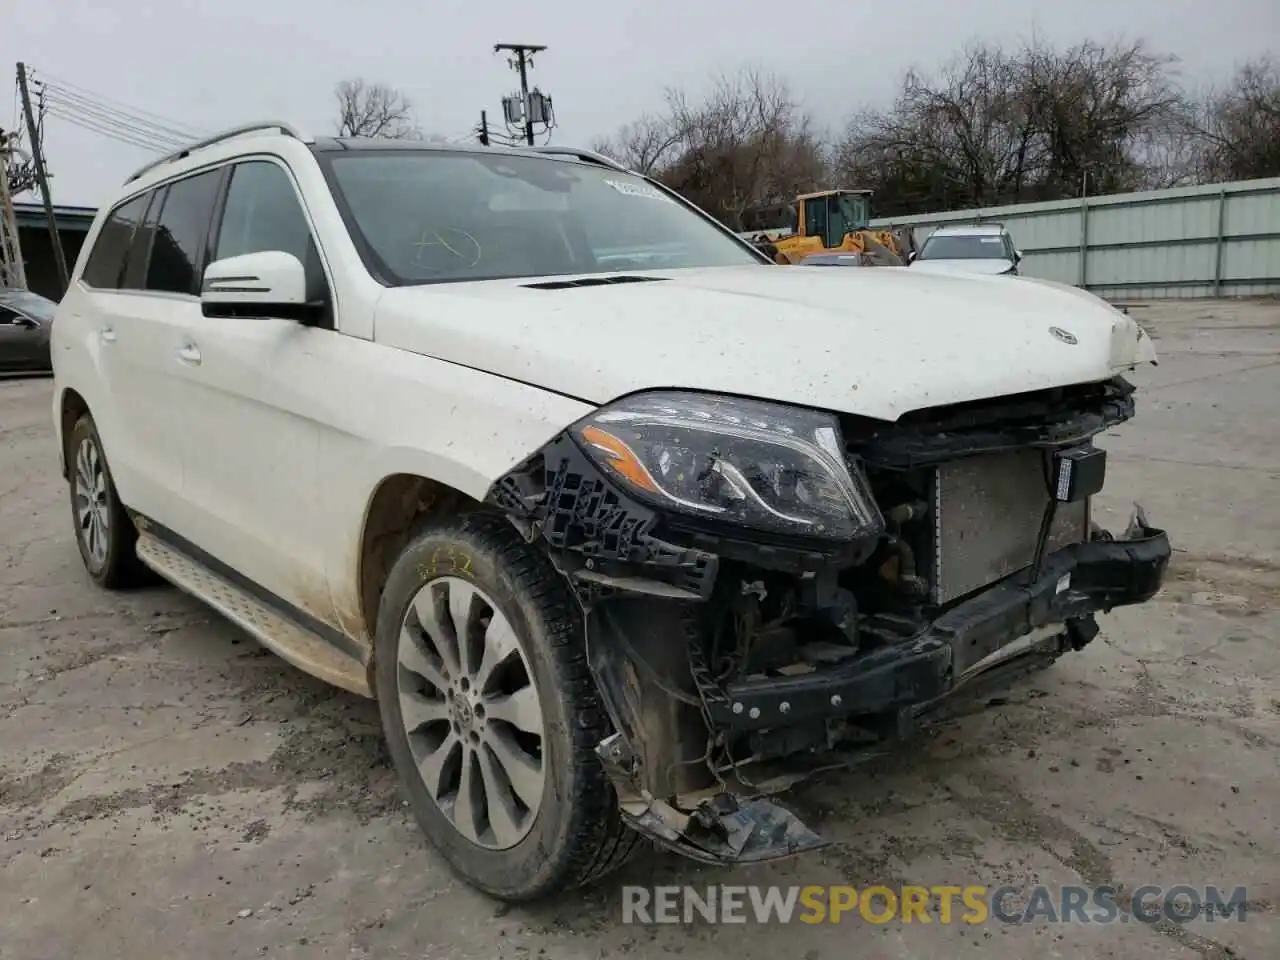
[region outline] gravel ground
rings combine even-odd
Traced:
[[[803,787],[792,798],[805,820],[838,843],[809,857],[736,872],[701,867],[649,853],[600,887],[531,908],[500,907],[459,882],[425,844],[400,803],[371,704],[302,676],[197,603],[167,588],[112,595],[93,588],[80,566],[54,452],[48,379],[0,383],[0,958],[343,957],[591,958],[678,953],[687,958],[901,958],[972,953],[1002,957],[1275,958],[1280,940],[1280,652],[1280,301],[1134,304],[1161,352],[1162,365],[1139,375],[1139,415],[1107,440],[1112,465],[1099,519],[1121,529],[1136,497],[1177,547],[1166,589],[1149,605],[1112,614],[1098,640],[985,711],[928,731],[899,756]],[[844,923],[838,926],[634,926],[620,922],[623,884],[1082,884],[1244,885],[1249,895],[1247,922],[978,925]]]

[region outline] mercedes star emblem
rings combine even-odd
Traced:
[[[1056,326],[1051,326],[1048,331],[1052,336],[1064,343],[1070,345],[1074,345],[1078,343],[1077,337],[1068,331]]]

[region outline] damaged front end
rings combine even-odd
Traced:
[[[629,824],[666,847],[706,862],[738,863],[783,857],[821,846],[823,841],[769,797],[822,770],[843,767],[885,751],[916,727],[1090,642],[1098,631],[1094,614],[1148,600],[1159,590],[1170,553],[1167,537],[1136,510],[1128,530],[1116,539],[1092,523],[1089,500],[1102,486],[1107,458],[1091,438],[1133,415],[1132,386],[1119,379],[914,412],[892,423],[726,397],[674,392],[642,394],[608,405],[561,435],[495,485],[489,496],[533,542],[540,542],[573,586],[585,612],[589,663],[615,732],[597,747]]]

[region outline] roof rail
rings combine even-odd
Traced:
[[[561,146],[534,146],[526,148],[532,151],[554,155],[571,157],[609,167],[622,172],[630,172],[626,167],[614,160],[598,152],[587,149]]]
[[[186,156],[193,151],[207,147],[235,137],[251,133],[269,130],[278,130],[283,134],[308,143],[310,139],[290,124],[279,121],[259,121],[230,128],[207,138],[188,145],[148,163],[137,170],[124,182],[128,184],[151,170],[163,164]]]

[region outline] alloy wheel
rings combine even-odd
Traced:
[[[77,448],[74,487],[74,506],[78,535],[94,566],[100,568],[106,561],[110,528],[110,513],[107,494],[107,482],[105,466],[96,443],[89,437],[85,437]]]
[[[508,849],[521,841],[532,827],[540,807],[545,783],[544,724],[542,708],[527,655],[515,631],[494,601],[474,584],[453,576],[425,583],[409,604],[401,625],[397,657],[397,692],[402,719],[417,770],[434,803],[467,841],[488,849]]]

